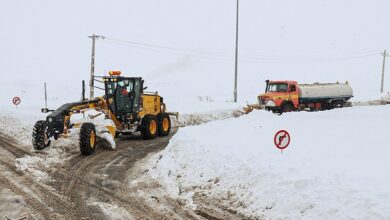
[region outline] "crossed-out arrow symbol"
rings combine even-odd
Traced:
[[[286,139],[287,134],[285,131],[284,134],[281,136],[279,136],[279,143],[277,143],[277,147],[281,147],[279,146],[281,145],[283,140],[284,140],[285,137]]]

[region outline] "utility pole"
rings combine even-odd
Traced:
[[[105,37],[103,36],[93,34],[92,36],[87,36],[92,39],[92,46],[91,63],[90,81],[89,86],[90,84],[90,99],[93,99],[94,97],[94,79],[95,61],[95,41],[100,38],[105,39]]]
[[[382,52],[383,58],[382,72],[381,81],[381,87],[380,92],[383,93],[384,87],[384,81],[385,65],[385,61],[387,56],[389,56],[389,55],[385,49],[383,53]]]
[[[44,82],[44,86],[45,100],[45,107],[47,110],[47,95],[46,82]]]
[[[236,34],[235,51],[235,71],[234,88],[234,101],[236,104],[237,100],[237,86],[238,68],[238,28],[239,10],[239,0],[236,0]]]

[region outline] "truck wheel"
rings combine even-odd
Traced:
[[[158,132],[158,128],[157,117],[153,115],[145,115],[142,120],[141,125],[141,133],[144,139],[146,140],[155,138]]]
[[[323,102],[321,105],[322,109],[320,110],[328,110],[332,109],[332,105],[327,102]]]
[[[79,138],[80,150],[81,154],[86,155],[90,155],[94,153],[96,148],[96,132],[95,125],[91,123],[83,123],[80,130],[80,140]]]
[[[158,136],[168,136],[170,132],[171,128],[171,123],[169,115],[165,113],[160,113],[158,116]]]
[[[42,120],[40,120],[36,122],[34,126],[32,136],[32,140],[33,148],[36,150],[42,150],[47,147],[50,146],[51,141],[49,139],[46,130],[46,121]]]
[[[336,108],[343,108],[344,106],[344,102],[341,100],[337,100],[339,101],[335,101],[333,105],[335,109]]]
[[[290,103],[285,103],[282,107],[282,112],[292,112],[294,109],[293,105]]]

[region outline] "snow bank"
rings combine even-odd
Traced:
[[[12,109],[0,109],[0,132],[1,132],[17,140],[24,145],[31,145],[31,137],[34,125],[36,121],[44,119],[45,115],[39,112],[38,113],[31,111],[27,108],[16,108]]]
[[[390,103],[390,92],[386,92],[388,93],[384,93],[381,98],[381,100],[387,103]]]
[[[177,112],[181,114],[186,114],[203,113],[219,111],[224,110],[241,108],[242,106],[246,105],[246,102],[242,101],[238,103],[230,102],[227,97],[225,99],[218,99],[214,100],[214,97],[205,96],[205,97],[199,95],[198,99],[190,98],[186,99],[182,98],[165,97],[161,94],[164,98],[164,102],[166,103],[168,111]],[[256,95],[254,95],[254,102],[256,99]],[[207,101],[207,99],[211,99],[213,101]]]
[[[180,127],[196,125],[198,125],[218,120],[222,120],[230,118],[235,117],[234,112],[237,110],[231,109],[227,109],[225,110],[221,110],[208,112],[204,112],[185,114],[179,114],[179,116],[177,120],[174,119],[174,125]]]
[[[263,111],[257,111],[239,118],[213,122],[204,125],[181,128],[171,140],[169,145],[162,153],[151,160],[149,176],[159,180],[170,196],[185,199],[189,207],[196,207],[195,195],[203,194],[213,198],[214,202],[237,211],[251,218],[280,219],[381,219],[390,218],[390,161],[390,152],[387,139],[390,129],[390,123],[383,119],[390,118],[390,106],[377,106],[373,107],[358,107],[319,112],[305,112],[284,114],[279,116]],[[290,147],[282,153],[273,145],[273,135],[280,129],[289,130],[292,139]]]

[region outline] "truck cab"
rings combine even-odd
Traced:
[[[258,101],[260,106],[264,107],[266,110],[270,110],[274,112],[289,112],[294,110],[299,107],[299,90],[298,92],[299,87],[296,81],[283,80],[278,80],[274,81],[266,80],[266,88],[264,93],[258,96]]]

